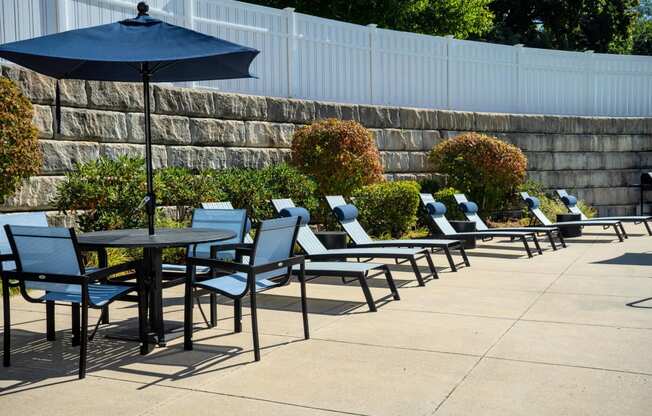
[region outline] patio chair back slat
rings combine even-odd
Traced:
[[[453,235],[458,234],[444,215],[440,214],[441,215],[429,215],[432,220],[438,228],[440,232],[446,235]],[[432,195],[427,193],[420,193],[420,197],[423,204],[425,208],[429,203],[437,202]]]
[[[343,220],[339,221],[341,225],[353,241],[357,245],[373,243],[373,240],[364,229],[357,219],[350,219],[348,220]],[[346,202],[343,196],[326,196],[327,203],[328,203],[331,210],[339,206],[346,205]]]
[[[3,226],[7,224],[16,225],[23,225],[47,227],[48,225],[47,218],[44,212],[31,212],[27,213],[22,213],[0,214],[0,254],[10,254],[12,251]],[[6,270],[14,269],[15,265],[13,261],[9,262],[3,262],[2,267]]]
[[[465,217],[470,221],[475,222],[477,231],[486,231],[490,230],[488,226],[484,222],[478,214],[474,212],[473,213],[469,212],[464,212]],[[455,194],[454,197],[458,205],[462,203],[469,202],[467,198],[464,194]]]
[[[289,217],[287,218],[278,218],[264,221],[260,223],[254,242],[254,249],[250,264],[254,266],[283,261],[291,257],[296,238],[298,221],[297,217]],[[291,274],[291,268],[285,267],[255,275],[257,280],[274,278]]]
[[[198,244],[193,247],[193,256],[210,258],[210,251],[212,245],[239,243],[243,242],[244,236],[246,232],[246,225],[247,217],[246,210],[238,209],[210,209],[198,208],[193,211],[192,224],[192,228],[226,229],[235,233],[233,238],[215,243],[208,243]],[[218,252],[220,257],[236,258],[234,250]]]
[[[228,209],[233,210],[234,208],[230,201],[223,201],[221,202],[215,202],[201,203],[201,207],[205,209]],[[248,232],[245,233],[243,242],[247,244],[253,244],[253,240]]]
[[[569,211],[571,213],[579,215],[581,220],[588,220],[589,218],[581,211],[577,205],[570,206],[565,204],[565,205]],[[560,189],[556,191],[560,199],[564,197],[570,196],[565,189]]]
[[[538,207],[533,208],[528,205],[528,207],[530,211],[541,224],[545,226],[552,226],[553,224]],[[531,197],[529,196],[528,192],[521,192],[520,194],[523,199],[523,200],[527,202],[527,198]]]

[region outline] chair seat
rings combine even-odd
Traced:
[[[89,296],[91,304],[98,306],[104,306],[112,300],[130,291],[135,290],[133,286],[114,285],[96,284],[88,285]],[[81,303],[81,297],[80,290],[81,286],[77,285],[69,285],[77,287],[77,293],[71,291],[65,292],[55,292],[49,291],[40,299],[47,301],[54,301],[76,303]]]
[[[305,273],[330,272],[353,273],[362,273],[384,267],[384,264],[370,263],[348,262],[324,262],[317,261],[313,262],[305,262]],[[293,268],[293,272],[297,273],[300,269],[300,265],[295,265]]]
[[[180,274],[186,273],[186,264],[163,264],[162,267],[163,273],[182,273]],[[206,266],[196,266],[196,274],[207,274],[210,272],[210,268]]]
[[[225,294],[236,296],[238,296],[244,293],[247,287],[247,278],[246,274],[240,272],[215,278],[206,280],[196,284],[196,286],[209,290],[218,291]],[[262,291],[270,288],[279,286],[279,284],[267,279],[259,279],[256,280],[256,292]]]
[[[359,244],[363,247],[368,246],[393,247],[427,247],[431,246],[438,247],[449,247],[460,243],[456,240],[434,239],[400,239],[398,240],[376,240]]]
[[[330,249],[323,253],[316,253],[320,255],[324,254],[343,255],[351,255],[351,257],[355,257],[358,255],[368,257],[375,254],[380,256],[395,255],[415,256],[425,251],[424,249],[420,248],[416,249],[412,248],[391,248],[376,247],[372,248],[358,248],[336,249]]]

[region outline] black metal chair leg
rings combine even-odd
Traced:
[[[81,322],[80,339],[80,353],[79,374],[79,378],[82,379],[85,377],[86,371],[87,354],[88,346],[88,303],[86,290],[82,290]]]
[[[72,346],[80,346],[80,305],[77,303],[71,303],[72,313]]]
[[[552,231],[549,231],[546,233],[549,240],[549,242],[554,252],[555,251],[557,250],[556,244],[554,240],[554,236]]]
[[[243,331],[242,330],[242,305],[241,300],[239,297],[238,299],[234,299],[234,332],[238,333]]]
[[[305,267],[304,263],[301,263],[299,276],[301,291],[301,298],[302,314],[304,333],[304,338],[309,340],[310,336],[309,331],[308,316],[307,297],[306,290],[305,271]]]
[[[537,237],[535,233],[533,236],[533,241],[537,250],[538,254],[540,255],[542,254],[542,250],[541,248]]]
[[[216,327],[218,319],[217,314],[217,295],[213,293],[212,292],[209,296],[210,302],[210,327]]]
[[[54,301],[46,301],[46,337],[48,341],[52,341],[56,340],[55,323],[55,305]]]
[[[109,307],[107,304],[103,309],[102,307],[101,322],[99,323],[104,324],[109,324],[110,322]]]
[[[366,301],[371,312],[376,312],[377,310],[374,300],[372,296],[365,277],[365,273],[362,273],[357,276],[364,295]]]
[[[191,270],[186,278],[185,288],[184,307],[184,350],[192,350],[193,348],[192,338],[193,324],[193,314],[194,296],[192,283],[193,279],[193,273]]]
[[[409,261],[413,269],[413,271],[415,275],[418,282],[419,286],[425,286],[425,283],[415,259],[411,258]]]
[[[396,285],[391,274],[391,272],[387,266],[384,270],[385,278],[386,276],[387,283],[395,300],[400,300],[400,296],[397,289]]]
[[[624,240],[624,239],[619,230],[618,225],[614,225],[613,227],[620,242],[623,242]]]
[[[10,307],[10,302],[9,283],[8,279],[4,278],[2,280],[3,315],[3,366],[6,367],[10,366],[10,354],[11,340]]]
[[[645,220],[644,219],[643,223],[648,233],[648,234],[652,236],[652,229],[650,227],[649,223]]]
[[[150,349],[148,327],[148,318],[147,314],[148,308],[148,301],[146,289],[145,285],[142,283],[142,279],[139,279],[138,299],[139,299],[138,305],[139,333],[140,343],[141,341],[140,354],[145,355],[149,353]]]
[[[251,313],[252,331],[253,339],[254,353],[255,361],[260,361],[260,351],[258,331],[257,315],[256,300],[256,294],[255,289],[250,291],[250,303]]]
[[[527,253],[529,258],[532,258],[533,256],[527,241],[526,236],[522,237],[522,241],[524,245],[524,247]]]
[[[468,268],[470,266],[470,262],[466,253],[463,243],[460,243],[460,248],[459,246],[461,256],[462,256],[464,263]]]
[[[449,263],[450,267],[453,272],[457,272],[457,268],[454,260],[451,254],[449,247],[444,247],[443,249]]]
[[[624,225],[621,221],[620,226],[622,234],[625,239],[628,239],[629,237],[624,227]]]
[[[557,232],[557,237],[558,237],[561,244],[563,248],[566,248],[567,246],[564,238],[560,230],[558,231]]]
[[[438,273],[435,266],[431,256],[429,252],[428,254],[427,251],[425,257],[432,275],[433,279],[438,279]]]

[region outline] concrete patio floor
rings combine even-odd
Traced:
[[[308,286],[311,340],[303,340],[297,283],[260,296],[259,321],[263,351],[262,362],[253,362],[249,314],[245,308],[244,333],[232,334],[232,311],[230,305],[219,305],[219,328],[196,331],[194,351],[184,352],[180,338],[144,357],[138,354],[138,344],[105,339],[105,332],[136,320],[136,306],[117,302],[111,310],[112,325],[103,328],[89,347],[89,368],[86,380],[76,380],[78,349],[70,346],[70,310],[57,307],[57,341],[45,341],[45,308],[12,297],[12,367],[0,369],[0,412],[3,416],[32,414],[63,415],[205,415],[226,414],[249,415],[525,415],[652,415],[652,240],[640,226],[628,226],[631,238],[622,243],[614,242],[611,233],[594,233],[569,241],[569,248],[553,252],[545,242],[545,255],[527,259],[518,243],[490,242],[471,252],[472,267],[453,273],[445,269],[425,287],[418,287],[411,274],[399,265],[395,274],[402,300],[392,301],[382,277],[369,281],[379,306],[377,313],[369,313],[359,287],[330,278],[314,279]],[[182,321],[182,289],[166,290],[166,319]],[[446,264],[444,256],[434,255],[437,266]]]

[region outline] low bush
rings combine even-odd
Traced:
[[[180,167],[166,167],[155,172],[155,181],[158,185],[156,192],[158,205],[176,207],[176,221],[185,221],[189,220],[192,208],[200,206],[201,202],[212,201],[221,201],[225,199],[226,195],[219,187],[213,175],[208,172],[193,172],[189,169]]]
[[[29,100],[24,96],[19,88],[9,79],[0,77],[0,203],[4,203],[5,199],[13,194],[19,187],[22,180],[38,173],[42,164],[42,156],[38,141],[37,130],[32,123],[33,109]]]
[[[406,233],[416,225],[417,211],[419,204],[419,185],[412,181],[390,181],[367,186],[355,191],[352,195],[355,199],[355,204],[359,211],[359,221],[371,235],[380,238],[392,237],[399,238]]]
[[[527,160],[522,151],[517,147],[490,136],[476,133],[466,133],[441,142],[430,152],[429,159],[437,173],[447,174],[449,185],[463,192],[478,204],[481,211],[489,214],[502,208],[511,201],[516,190],[525,180]]]

